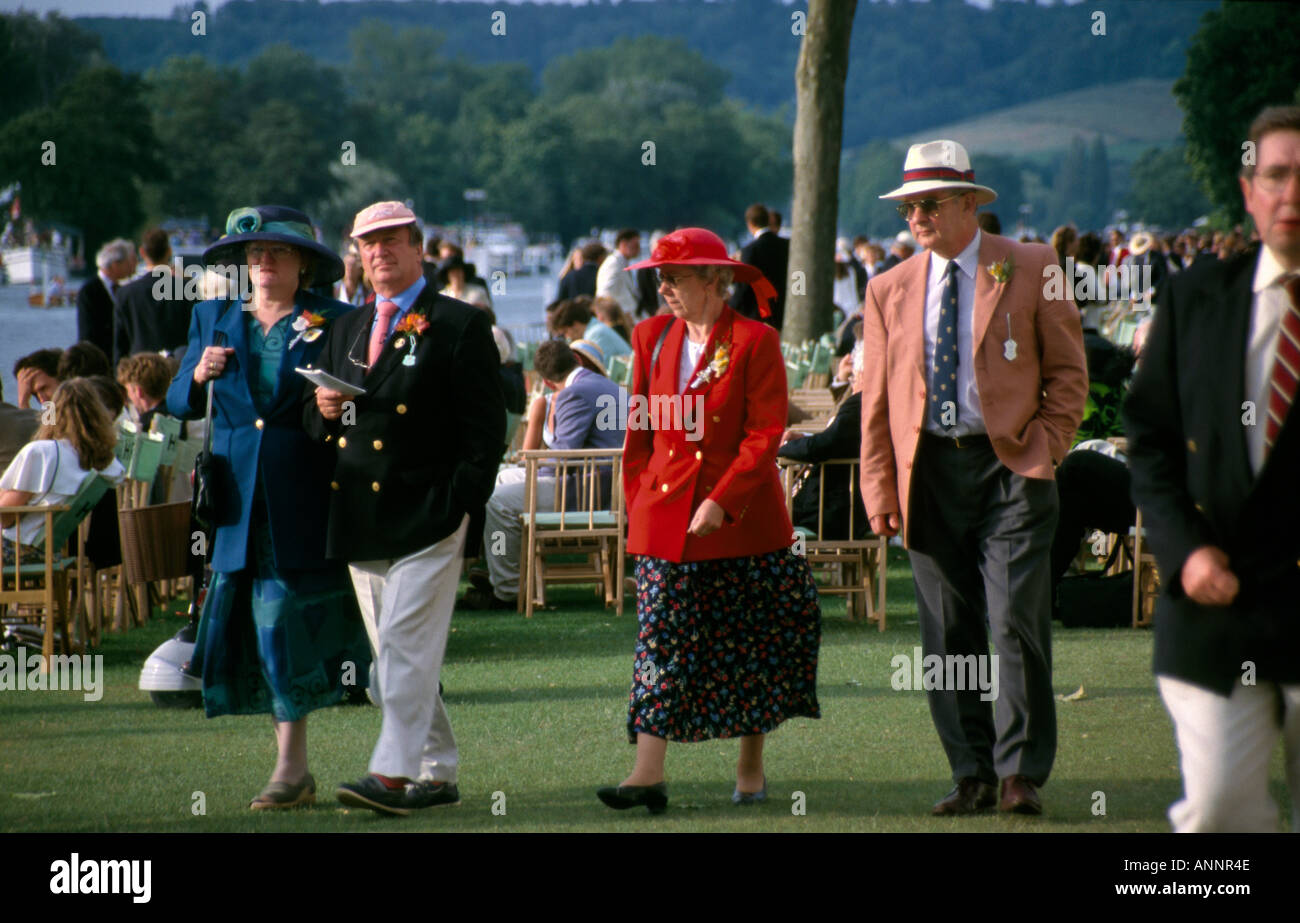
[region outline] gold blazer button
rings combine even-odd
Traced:
[[[1188,439],[1186,444],[1189,452],[1195,453],[1197,450],[1197,446],[1195,440],[1191,439]]]
[[[373,492],[379,492],[381,488],[380,482],[372,482],[371,488]]]
[[[255,421],[255,427],[259,430],[264,430],[264,421],[260,418]]]
[[[400,403],[396,405],[395,409],[398,414],[404,414],[407,412],[407,408],[405,404],[400,404]]]
[[[341,485],[336,481],[331,481],[331,488],[334,490],[339,490]]]
[[[702,452],[697,450],[695,454],[695,459],[698,460],[702,460]]]
[[[346,448],[347,442],[346,437],[341,436],[338,441],[338,446],[341,448]]]
[[[383,442],[380,440],[374,440],[373,447],[375,451],[382,451],[383,447]]]
[[[668,484],[664,484],[660,487],[662,492],[666,492],[670,489]]]

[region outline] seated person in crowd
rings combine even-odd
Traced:
[[[622,448],[626,421],[608,409],[626,406],[626,399],[620,399],[620,387],[605,377],[582,367],[568,344],[556,339],[539,345],[534,361],[534,370],[555,393],[551,399],[552,439],[548,447],[559,450],[587,448]],[[498,475],[496,486],[486,508],[483,544],[489,576],[471,573],[472,587],[461,601],[462,609],[515,609],[520,577],[521,516],[526,508],[526,468],[507,468]],[[557,479],[540,475],[536,484],[538,509],[554,509]]]
[[[112,368],[109,358],[100,347],[89,341],[80,341],[62,352],[58,366],[58,379],[64,381],[78,377],[88,377],[100,375],[112,378]]]
[[[861,450],[862,347],[860,341],[851,354],[851,392],[840,405],[830,424],[821,433],[807,434],[787,429],[778,456],[811,463],[806,476],[798,486],[792,505],[792,519],[794,526],[817,534],[819,501],[823,511],[821,538],[829,540],[850,539],[850,492],[852,496],[853,539],[864,539],[869,530],[860,490],[851,481],[848,466],[833,466],[825,471],[825,498],[821,496],[821,463],[831,459],[857,459]]]
[[[0,385],[0,472],[8,467],[19,450],[29,441],[39,424],[39,414],[34,410],[9,404],[4,402],[2,385]]]
[[[174,375],[172,363],[158,353],[144,352],[123,358],[118,364],[117,381],[125,391],[128,403],[138,417],[138,426],[141,431],[148,431],[155,415],[166,399],[166,393]]]
[[[600,296],[593,299],[591,303],[591,309],[596,321],[611,329],[625,343],[630,344],[633,325],[617,301],[610,297]],[[612,353],[611,357],[622,353]],[[629,345],[628,352],[632,351]]]
[[[631,347],[617,332],[594,317],[591,308],[593,299],[586,296],[578,296],[563,303],[556,309],[551,325],[554,332],[570,341],[586,339],[599,345],[606,360],[619,355],[631,354]]]
[[[59,363],[64,351],[51,348],[36,351],[18,359],[13,369],[13,373],[18,385],[16,406],[22,409],[33,408],[33,398],[37,408],[51,400],[59,382]]]
[[[38,429],[32,442],[22,448],[0,478],[0,506],[41,506],[63,504],[74,496],[89,473],[97,471],[116,483],[125,474],[114,452],[116,438],[110,417],[100,402],[94,386],[84,379],[72,379],[61,384],[54,392],[52,420]],[[0,524],[3,528],[3,558],[9,564],[19,552],[24,562],[44,561],[44,549],[18,544],[44,525],[44,514],[30,513],[19,518],[18,514],[0,515]]]

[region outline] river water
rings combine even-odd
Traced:
[[[76,341],[76,310],[74,305],[47,309],[30,307],[26,301],[31,290],[28,285],[0,285],[0,379],[3,383],[3,397],[12,404],[18,391],[12,368],[18,358],[45,347],[67,348]],[[556,279],[542,275],[518,275],[503,280],[504,291],[493,292],[494,308],[499,324],[510,330],[518,340],[539,339],[538,325],[544,322],[544,308],[556,291]],[[78,282],[70,286],[74,299]]]

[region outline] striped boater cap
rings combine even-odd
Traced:
[[[901,199],[918,194],[934,191],[968,189],[975,192],[978,205],[986,205],[996,200],[997,194],[992,188],[976,184],[967,151],[960,143],[950,140],[937,140],[910,146],[905,160],[902,185],[879,198],[884,199]]]

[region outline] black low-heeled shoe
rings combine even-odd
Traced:
[[[597,790],[597,796],[607,806],[616,810],[624,810],[644,805],[651,814],[660,814],[666,811],[668,800],[666,783],[662,782],[647,786],[620,786],[604,787]]]

